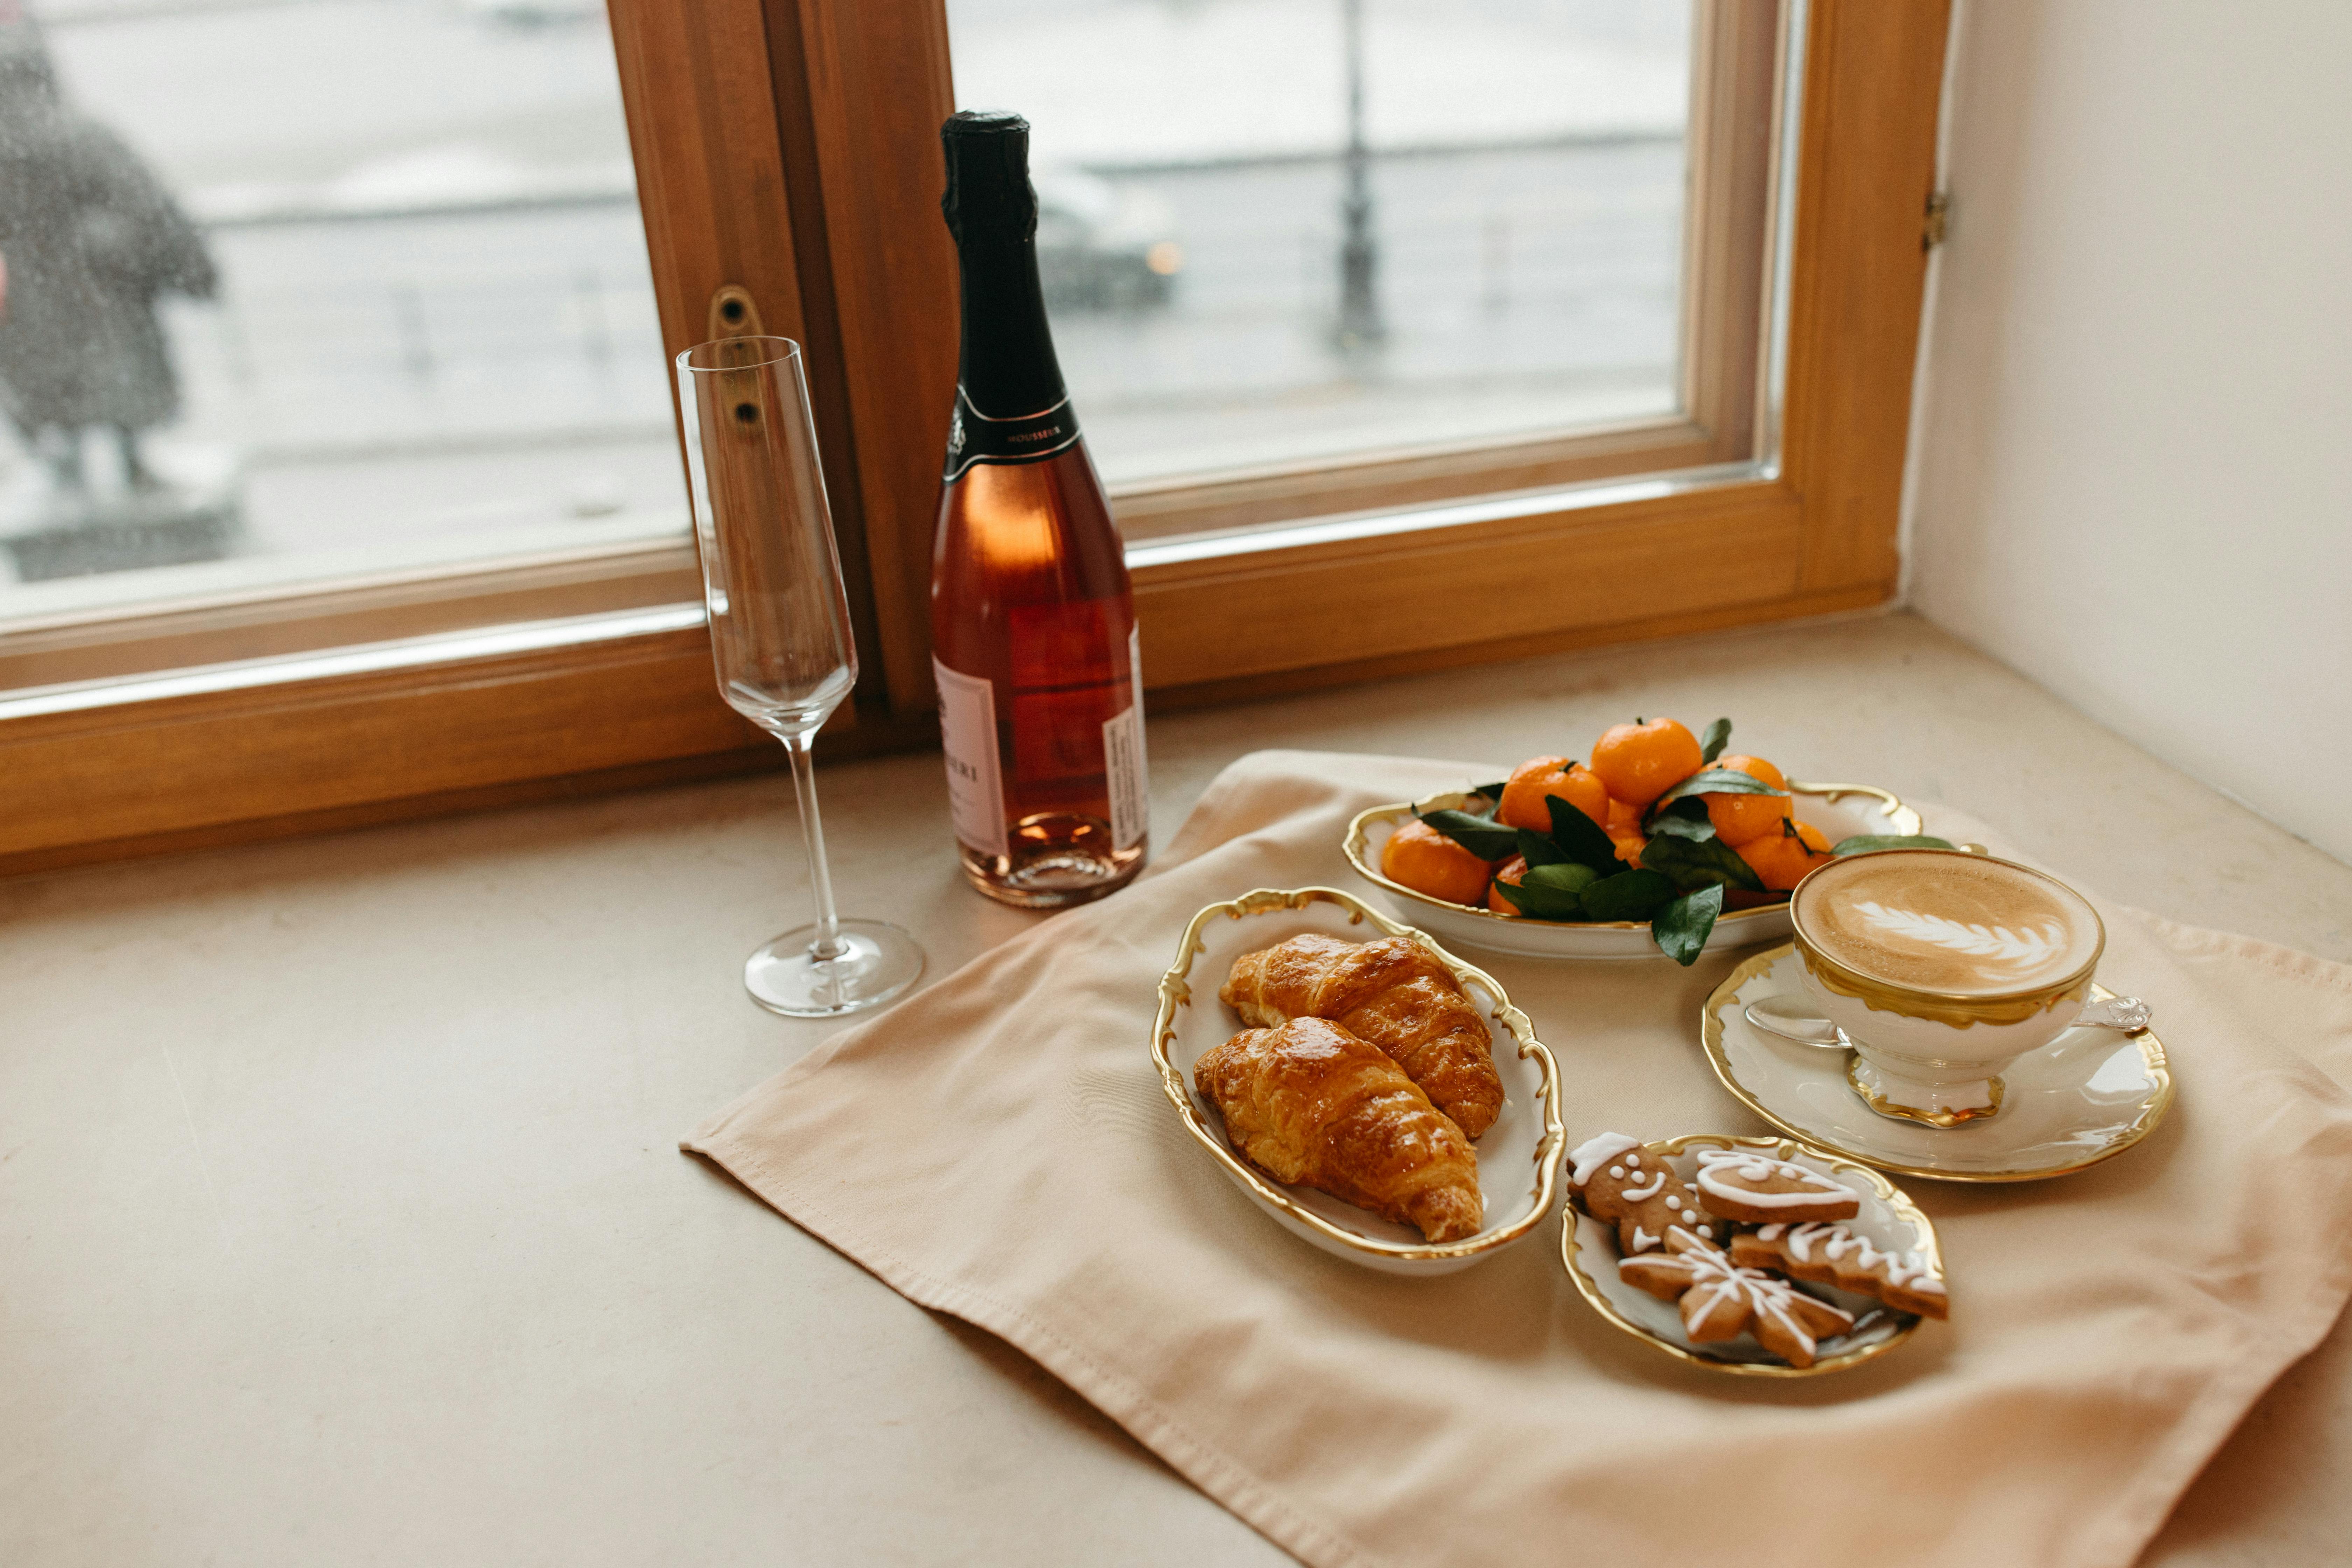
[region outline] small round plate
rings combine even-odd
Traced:
[[[1849,1369],[1893,1350],[1916,1331],[1921,1318],[1823,1283],[1799,1286],[1853,1315],[1855,1328],[1842,1337],[1820,1342],[1818,1357],[1811,1367],[1799,1368],[1780,1360],[1745,1333],[1731,1341],[1698,1343],[1686,1337],[1677,1306],[1626,1284],[1616,1272],[1620,1251],[1615,1226],[1586,1215],[1571,1197],[1562,1228],[1562,1261],[1580,1293],[1611,1324],[1685,1362],[1727,1373],[1783,1378],[1815,1376]],[[1943,1274],[1943,1265],[1931,1223],[1908,1197],[1875,1172],[1792,1140],[1693,1133],[1643,1145],[1687,1182],[1696,1173],[1696,1147],[1754,1148],[1829,1175],[1862,1194],[1859,1215],[1842,1224],[1882,1250],[1917,1253]]]
[[[1558,1067],[1528,1020],[1491,976],[1461,962],[1423,933],[1392,921],[1337,889],[1311,888],[1293,890],[1260,889],[1198,911],[1184,934],[1175,962],[1160,980],[1151,1049],[1165,1094],[1191,1133],[1224,1173],[1280,1225],[1316,1247],[1378,1271],[1410,1275],[1444,1274],[1483,1260],[1532,1234],[1553,1206],[1563,1132]],[[1475,1236],[1450,1243],[1428,1244],[1412,1226],[1391,1223],[1318,1190],[1280,1184],[1238,1157],[1225,1136],[1223,1121],[1192,1086],[1192,1066],[1202,1054],[1246,1027],[1217,996],[1235,958],[1309,931],[1360,942],[1401,935],[1423,943],[1449,971],[1486,1017],[1494,1042],[1493,1059],[1507,1095],[1501,1113],[1475,1145],[1486,1223]]]
[[[1475,797],[1466,792],[1449,792],[1416,803],[1396,802],[1365,810],[1351,821],[1342,848],[1356,873],[1381,888],[1400,914],[1450,942],[1514,955],[1568,960],[1624,960],[1664,957],[1654,942],[1649,921],[1567,922],[1512,917],[1434,898],[1389,879],[1377,869],[1386,840],[1418,811],[1460,808]],[[1791,783],[1789,787],[1798,797],[1796,817],[1822,830],[1832,844],[1858,835],[1916,835],[1921,832],[1920,816],[1891,793],[1862,784]],[[1764,907],[1727,912],[1717,920],[1705,952],[1786,939],[1791,931],[1786,900]]]
[[[1879,1115],[1847,1083],[1847,1051],[1800,1045],[1758,1030],[1742,1016],[1746,1005],[1772,994],[1803,994],[1793,945],[1783,945],[1742,962],[1707,1000],[1702,1021],[1702,1041],[1716,1075],[1731,1093],[1774,1127],[1850,1160],[1907,1175],[1955,1182],[1992,1183],[2034,1180],[2073,1173],[2114,1156],[2145,1138],[2166,1114],[2175,1093],[2163,1044],[2154,1032],[2077,1027],[2002,1071],[2005,1095],[1998,1115],[1944,1129]],[[2095,997],[2115,994],[2095,984]]]

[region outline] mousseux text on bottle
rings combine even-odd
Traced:
[[[1034,248],[1037,205],[1027,174],[1028,123],[1014,114],[962,111],[943,126],[948,184],[941,206],[960,253],[961,320],[959,384],[949,433],[934,556],[931,609],[937,684],[955,835],[966,877],[988,896],[1024,907],[1054,907],[1101,897],[1139,871],[1148,853],[1148,796],[1137,630],[1123,551],[1054,354]]]

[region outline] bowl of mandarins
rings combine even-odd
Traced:
[[[1404,918],[1445,940],[1517,955],[1572,959],[1671,958],[1685,965],[1706,952],[1789,937],[1788,894],[1808,871],[1833,858],[1886,848],[1952,846],[1921,834],[1919,816],[1887,791],[1863,784],[1792,782],[1769,760],[1728,750],[1732,721],[1719,718],[1698,735],[1673,719],[1640,719],[1605,731],[1585,762],[1554,754],[1529,758],[1503,781],[1363,811],[1351,823],[1342,847],[1355,871],[1384,890]]]

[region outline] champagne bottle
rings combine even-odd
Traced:
[[[1038,205],[1027,174],[1028,122],[1013,113],[961,111],[942,126],[948,182],[941,206],[960,255],[961,318],[960,373],[934,544],[930,622],[954,829],[966,878],[985,895],[1019,907],[1053,908],[1098,898],[1132,879],[1148,856],[1148,799],[1136,617],[1121,543],[1062,381],[1045,315],[1034,244]]]

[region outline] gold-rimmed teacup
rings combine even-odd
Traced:
[[[1956,850],[1901,849],[1842,858],[1817,868],[1799,884],[1790,904],[1801,983],[1812,1002],[1854,1045],[1847,1079],[1863,1100],[1883,1114],[1941,1128],[1996,1115],[2004,1095],[2000,1073],[2019,1058],[2050,1045],[2071,1026],[2089,997],[2105,932],[2095,910],[2081,894],[2043,871],[1994,857]]]

